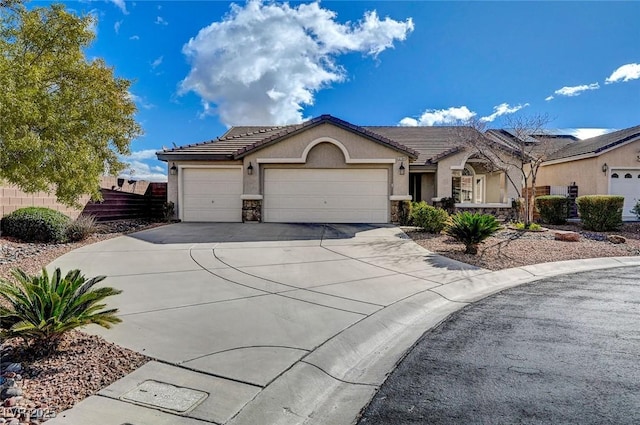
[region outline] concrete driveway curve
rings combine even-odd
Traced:
[[[215,224],[180,223],[153,229],[87,246],[60,257],[50,267],[79,268],[87,276],[108,275],[105,284],[124,290],[109,304],[119,308],[123,323],[110,330],[94,327],[87,330],[156,359],[52,420],[52,424],[100,423],[105,425],[140,424],[351,424],[402,356],[424,332],[470,302],[510,286],[569,271],[637,264],[639,259],[609,259],[600,261],[556,263],[554,267],[520,268],[495,273],[438,256],[421,248],[396,227],[359,225]]]

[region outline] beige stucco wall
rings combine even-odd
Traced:
[[[504,179],[500,173],[490,173],[485,175],[486,188],[485,201],[487,203],[499,203],[503,202],[503,183]]]
[[[536,186],[567,186],[573,182],[577,183],[579,195],[608,194],[611,170],[618,168],[633,168],[640,169],[640,162],[638,158],[640,151],[640,139],[594,157],[555,164],[540,166]],[[606,163],[609,169],[607,173],[602,172],[602,166]]]
[[[387,160],[396,160],[404,155],[395,150],[370,140],[352,132],[344,130],[331,124],[323,124],[313,128],[247,155],[244,159],[244,170],[251,162],[255,172],[251,175],[244,174],[244,195],[257,195],[262,193],[262,186],[263,170],[270,167],[285,168],[383,168],[389,170],[389,195],[408,195],[409,179],[408,161],[404,160],[405,172],[404,176],[399,174],[399,163],[381,162]],[[292,163],[287,161],[291,159],[301,160],[308,146],[313,143],[318,143],[309,151],[305,162]],[[362,163],[346,163],[344,154],[335,142],[342,145],[346,151],[349,159],[362,161]]]
[[[421,177],[421,199],[430,204],[432,198],[436,197],[436,173],[424,173]]]

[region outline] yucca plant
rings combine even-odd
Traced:
[[[501,226],[494,216],[485,214],[472,214],[468,212],[462,212],[451,216],[450,224],[445,228],[444,232],[465,245],[465,253],[476,255],[477,253],[479,244],[496,232]]]
[[[50,277],[45,268],[40,275],[30,276],[20,269],[12,270],[14,282],[0,278],[0,298],[5,302],[0,304],[0,337],[22,337],[36,354],[48,354],[56,350],[64,333],[73,329],[90,324],[96,324],[106,328],[122,321],[115,315],[118,309],[104,309],[107,305],[101,302],[107,297],[121,293],[121,291],[110,287],[92,288],[98,283],[104,280],[106,276],[98,276],[87,280],[79,270],[71,270],[63,277],[60,269],[56,268]]]

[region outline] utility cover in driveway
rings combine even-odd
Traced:
[[[147,380],[121,397],[124,400],[146,405],[152,407],[183,413],[192,409],[205,399],[207,398],[208,394],[204,392],[182,387],[174,386],[169,384],[151,380]]]

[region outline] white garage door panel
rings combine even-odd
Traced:
[[[622,214],[624,220],[635,220],[636,216],[632,213],[630,211],[636,204],[640,198],[640,170],[636,169],[611,169],[611,178],[610,193],[614,195],[620,195],[625,197]],[[618,176],[617,178],[613,178],[614,174]]]
[[[264,192],[264,222],[322,222],[345,223],[382,223],[388,221],[388,171],[384,169],[269,169],[265,171]]]
[[[228,222],[241,222],[242,201],[240,197],[242,193],[242,172],[241,168],[225,169],[208,168],[198,169],[186,168],[182,170],[183,190],[182,221]]]

